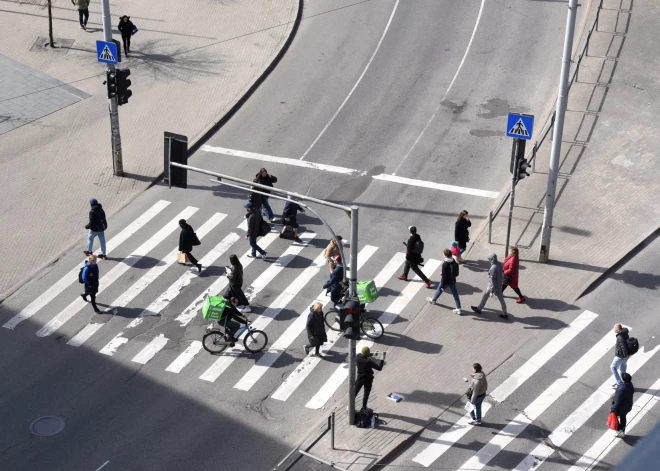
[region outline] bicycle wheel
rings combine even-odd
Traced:
[[[377,339],[381,337],[384,332],[384,328],[381,322],[376,319],[372,318],[363,318],[360,325],[361,331],[368,337],[372,339]]]
[[[332,330],[336,331],[340,331],[339,324],[339,313],[334,310],[329,310],[324,316],[324,321],[327,326]]]
[[[268,342],[268,338],[266,334],[262,331],[258,330],[250,330],[245,336],[243,342],[245,348],[247,352],[253,353],[257,353],[262,351],[266,346]]]
[[[203,345],[204,349],[211,353],[220,353],[226,348],[227,344],[224,338],[222,333],[219,331],[212,331],[204,335],[203,340]]]

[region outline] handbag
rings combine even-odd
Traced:
[[[469,387],[466,393],[466,397],[467,397],[469,401],[472,396],[473,392],[473,391],[472,387]]]
[[[192,244],[193,246],[197,246],[201,245],[201,243],[198,237],[194,231],[193,233],[192,240]]]
[[[618,421],[617,416],[615,412],[611,412],[608,418],[607,422],[608,428],[609,428],[615,431],[618,431]]]
[[[138,31],[138,28],[134,25],[131,32],[131,35],[135,35]]]
[[[503,277],[503,284],[508,285],[510,284],[512,280],[512,276],[510,275],[506,275],[506,273]]]

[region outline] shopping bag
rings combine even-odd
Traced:
[[[356,287],[357,293],[358,298],[361,303],[369,303],[375,301],[378,297],[378,290],[373,280],[368,280],[366,281],[358,282]]]
[[[471,412],[475,409],[474,403],[473,405],[470,401],[467,401],[464,407],[466,411]]]
[[[138,28],[134,25],[131,32],[131,35],[135,35],[138,31]]]
[[[207,296],[204,302],[202,309],[202,314],[204,319],[209,320],[220,320],[225,309],[226,301],[224,297],[220,296]]]
[[[611,412],[607,421],[607,424],[609,428],[615,431],[618,431],[618,420],[616,414],[613,412]]]
[[[179,252],[177,255],[177,262],[180,264],[186,264],[188,261],[187,255],[185,253]]]

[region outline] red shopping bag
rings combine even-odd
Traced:
[[[613,412],[611,412],[608,419],[607,424],[609,428],[615,431],[618,431],[618,420],[616,414]]]

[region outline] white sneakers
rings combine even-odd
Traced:
[[[432,299],[434,298],[430,297],[427,297],[428,302],[433,305],[437,305],[437,302]]]
[[[438,305],[437,301],[434,301],[432,297],[428,297],[426,298],[428,302],[428,303],[434,305]],[[460,308],[457,308],[452,310],[453,313],[460,315],[462,312]]]
[[[456,314],[460,315],[462,312],[460,308],[456,308],[458,309],[454,309],[453,312]]]
[[[252,312],[250,307],[248,306],[238,306],[237,309],[241,312],[248,312],[246,313]]]
[[[624,438],[625,436],[625,432],[623,431],[618,431],[616,434],[616,438]]]

